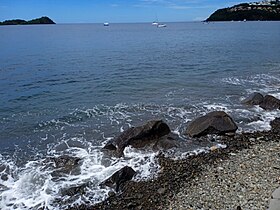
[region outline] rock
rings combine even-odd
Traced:
[[[113,140],[110,140],[110,141],[106,143],[106,145],[101,149],[109,150],[113,150],[113,151],[117,150],[117,149],[116,145],[115,145]]]
[[[1,174],[1,180],[6,181],[8,180],[8,175],[7,174],[3,174],[2,176]]]
[[[177,142],[177,140],[171,136],[169,135],[165,136],[164,136],[159,139],[158,140],[153,147],[154,150],[168,150],[172,148],[178,147],[179,146],[179,142]]]
[[[112,197],[116,195],[116,193],[112,191],[109,191],[108,194],[109,197]]]
[[[127,181],[131,180],[136,173],[131,167],[126,166],[116,172],[110,177],[104,181],[100,184],[101,186],[104,185],[113,188],[115,188],[116,192],[118,192],[121,185]]]
[[[55,171],[52,173],[53,177],[58,177],[62,174],[70,174],[74,173],[75,170],[78,169],[79,163],[81,160],[81,159],[77,157],[73,157],[66,155],[62,155],[64,156],[56,157],[52,157],[48,158],[43,162],[50,163],[48,162],[53,162],[54,164]]]
[[[254,93],[252,94],[247,98],[240,102],[243,104],[248,105],[259,105],[263,102],[264,98],[262,94],[258,93]]]
[[[233,120],[229,115],[222,111],[216,111],[209,113],[190,122],[185,133],[192,137],[198,137],[203,136],[209,134],[214,134],[223,135],[230,132],[235,132],[238,128],[234,121]]]
[[[114,149],[114,147],[116,147],[118,155],[119,156],[123,156],[123,151],[126,147],[130,145],[136,148],[140,148],[145,146],[150,143],[155,142],[161,137],[166,135],[170,133],[170,129],[166,123],[165,123],[161,120],[152,120],[154,121],[150,121],[145,124],[141,126],[129,128],[129,129],[125,131],[119,136],[115,139],[107,143],[103,149]]]
[[[270,122],[271,127],[271,131],[274,133],[280,133],[280,118],[275,118],[274,120]]]
[[[67,155],[64,155],[56,158],[52,157],[49,159],[51,160],[55,163],[55,167],[58,168],[66,167],[70,167],[78,165],[78,164],[81,159],[76,157],[72,157]]]
[[[87,188],[89,184],[85,183],[87,184],[83,184],[79,186],[71,187],[66,189],[62,189],[61,192],[62,196],[68,195],[66,196],[71,196],[78,195],[76,194],[82,195],[86,193],[86,188]]]
[[[166,189],[164,188],[159,188],[157,191],[157,193],[161,195],[165,193],[166,191]]]
[[[264,98],[263,102],[260,105],[260,107],[266,110],[269,110],[280,109],[280,100],[276,98],[275,97],[270,95],[266,95]]]

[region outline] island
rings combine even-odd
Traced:
[[[48,17],[45,16],[40,18],[34,19],[33,19],[29,21],[18,19],[10,20],[6,20],[2,22],[0,22],[0,25],[26,25],[43,24],[56,24],[55,22]]]
[[[269,1],[265,1],[249,3],[244,3],[240,4],[227,8],[220,9],[214,12],[206,21],[206,22],[211,21],[263,21],[279,21],[280,19],[280,4],[279,0]]]

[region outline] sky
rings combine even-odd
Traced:
[[[157,19],[161,22],[194,21],[198,21],[206,19],[211,13],[220,8],[232,6],[239,3],[247,2],[249,1],[231,0],[0,0],[0,22],[9,19],[23,19],[28,20],[44,16],[48,16],[57,23],[101,23],[105,22],[116,23],[147,22],[151,22]]]

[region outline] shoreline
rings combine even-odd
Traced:
[[[206,203],[211,206],[211,202],[206,200],[215,194],[208,195],[212,182],[205,182],[205,177],[222,176],[220,173],[216,174],[212,171],[218,167],[224,167],[224,163],[231,163],[236,162],[232,157],[242,158],[242,154],[246,155],[253,151],[260,145],[264,148],[269,145],[277,145],[280,153],[280,134],[269,131],[258,132],[237,134],[233,137],[224,137],[220,142],[226,144],[228,148],[222,149],[214,147],[209,153],[203,153],[180,160],[173,160],[160,155],[158,157],[161,170],[157,178],[152,180],[136,182],[134,181],[129,181],[125,183],[120,193],[116,194],[112,193],[111,197],[100,203],[90,206],[85,205],[68,208],[69,210],[76,209],[144,209],[200,209],[196,204]],[[188,206],[187,202],[184,202],[186,194],[193,195],[197,193],[194,187],[198,183],[203,183],[204,191],[199,191],[200,202],[197,197],[192,200],[193,204]],[[237,197],[240,192],[236,191],[232,191],[233,195],[224,194],[221,196],[230,198]],[[265,197],[266,207],[268,207],[267,199],[276,188],[272,190],[270,194],[261,196]],[[275,184],[276,187],[280,187],[280,175]],[[235,208],[239,208],[243,209],[243,206],[237,202]],[[227,176],[233,172],[229,170],[226,174]],[[257,160],[249,156],[248,159]],[[276,166],[275,170],[279,173],[279,170]],[[266,150],[267,154],[272,151]],[[280,164],[280,157],[278,156],[278,158]]]

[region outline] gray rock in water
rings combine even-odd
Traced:
[[[276,98],[275,97],[270,95],[266,95],[264,98],[263,102],[260,105],[260,107],[266,110],[269,110],[280,109],[280,100]]]
[[[271,127],[271,131],[275,133],[280,133],[280,118],[275,118],[274,120],[270,122]]]
[[[78,173],[79,169],[79,163],[81,160],[81,159],[77,157],[73,157],[66,155],[65,155],[58,157],[54,157],[46,158],[45,163],[51,163],[54,165],[54,169],[56,169],[52,172],[52,176],[57,178],[64,174],[69,174]]]
[[[67,155],[64,155],[59,157],[55,158],[57,157],[53,158],[55,157],[49,158],[55,163],[55,167],[58,168],[67,167],[65,168],[70,167],[78,165],[78,164],[81,159],[76,157],[72,157]]]
[[[238,128],[234,121],[233,120],[229,115],[222,111],[215,111],[210,113],[209,113],[190,122],[187,128],[186,133],[188,135],[192,137],[198,137],[203,136],[209,134],[214,134],[223,135],[227,133],[235,132]]]
[[[61,190],[61,195],[64,196],[66,195],[69,196],[82,195],[86,193],[86,189],[89,185],[89,183],[84,183],[86,184],[83,184],[79,186],[72,187],[64,189]]]
[[[63,168],[71,170],[74,167],[78,165],[80,160],[81,160],[81,158],[73,157],[67,155],[63,155],[59,157],[51,157],[50,160],[52,160],[55,164],[55,168]]]
[[[250,105],[259,105],[263,102],[264,98],[262,94],[258,93],[254,93],[252,94],[247,98],[240,102],[243,104]]]
[[[101,186],[104,185],[113,188],[115,188],[116,192],[118,192],[120,188],[121,185],[127,181],[131,180],[136,173],[131,167],[126,166],[124,167],[118,171],[114,173],[111,177],[107,179],[100,184]]]
[[[155,142],[160,138],[170,133],[170,129],[166,123],[165,123],[161,120],[152,120],[154,121],[150,121],[145,124],[141,126],[135,127],[130,128],[122,133],[117,138],[112,140],[107,143],[103,149],[115,150],[116,148],[118,155],[119,156],[123,156],[123,151],[126,147],[130,145],[136,148],[140,148],[145,146],[150,143]]]

